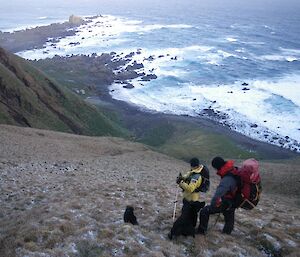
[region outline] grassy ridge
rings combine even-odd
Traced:
[[[101,112],[96,108],[86,103],[77,96],[65,89],[52,79],[48,78],[44,73],[34,67],[24,59],[8,53],[4,50],[0,48],[0,123],[33,127],[38,128],[55,130],[79,134],[96,135],[127,136],[128,132]]]
[[[202,129],[198,126],[195,126],[191,123],[176,121],[161,121],[153,127],[146,131],[144,135],[139,138],[138,141],[151,146],[158,151],[172,156],[179,159],[189,160],[193,156],[198,156],[203,160],[209,160],[215,156],[218,155],[224,156],[224,158],[233,158],[240,159],[252,157],[259,158],[259,153],[254,153],[241,147],[224,135]]]

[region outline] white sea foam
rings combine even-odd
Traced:
[[[18,31],[29,29],[31,29],[41,26],[45,26],[45,24],[43,23],[37,23],[28,25],[20,26],[12,28],[0,30],[3,32],[7,32],[12,33]]]
[[[95,52],[100,54],[104,51],[102,50],[109,47],[112,48],[120,44],[132,40],[126,36],[122,37],[125,33],[145,33],[163,28],[172,29],[182,29],[191,28],[192,26],[184,24],[161,24],[145,25],[139,20],[132,20],[125,18],[108,15],[104,15],[93,19],[87,24],[79,26],[75,35],[63,38],[56,43],[48,43],[41,49],[36,49],[32,51],[24,51],[17,54],[27,59],[40,59],[54,56],[55,54],[62,55],[83,53],[88,54]],[[85,19],[90,19],[86,17]]]
[[[263,55],[256,58],[263,61],[285,61],[289,62],[298,61],[298,58],[294,56],[278,55]]]
[[[289,62],[298,61],[300,60],[300,50],[298,49],[290,49],[279,47],[279,49],[280,53],[278,54],[266,55],[258,56],[255,58],[261,60],[266,61],[285,61]]]
[[[284,53],[291,55],[293,55],[300,56],[300,49],[290,49],[279,47],[279,51],[280,50]]]
[[[188,115],[197,116],[204,108],[211,108],[227,115],[226,119],[221,119],[221,123],[229,125],[232,129],[251,137],[260,140],[283,146],[290,149],[295,149],[300,152],[300,88],[299,84],[300,80],[300,75],[293,75],[274,81],[248,81],[250,90],[242,90],[244,86],[239,82],[232,85],[197,85],[187,84],[176,87],[175,91],[173,87],[157,87],[149,82],[146,86],[141,86],[139,81],[134,82],[135,88],[130,90],[124,89],[117,85],[112,86],[113,91],[112,96],[117,99],[132,103],[143,108],[160,112],[182,115]]]
[[[235,38],[231,37],[227,37],[226,40],[230,42],[236,42],[239,41]]]

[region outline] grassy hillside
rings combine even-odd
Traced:
[[[225,135],[221,134],[201,128],[191,122],[173,121],[171,122],[163,121],[146,131],[145,133],[138,141],[149,145],[160,152],[165,153],[177,158],[187,160],[191,158],[191,156],[200,156],[203,160],[212,158],[217,154],[225,157],[226,158],[232,158],[233,155],[236,158],[246,158],[250,156],[258,158],[259,157],[259,153],[252,152],[238,145]]]
[[[77,96],[62,87],[52,79],[48,77],[25,60],[7,52],[0,47],[0,123],[55,130],[79,134],[94,135],[102,135],[125,136],[127,132],[109,118],[94,107],[87,104]]]
[[[0,125],[0,140],[6,147],[0,147],[1,202],[0,217],[0,256],[11,257],[23,256],[34,257],[38,256],[103,257],[109,256],[128,257],[136,256],[145,257],[194,257],[198,256],[225,257],[243,256],[248,257],[266,257],[299,256],[300,235],[299,186],[299,158],[287,163],[260,162],[263,187],[262,197],[257,207],[250,211],[237,209],[235,228],[231,235],[221,234],[224,222],[222,215],[215,225],[217,215],[213,215],[210,220],[208,233],[205,237],[197,234],[195,238],[189,237],[180,237],[173,241],[168,240],[167,235],[171,228],[175,196],[178,189],[175,179],[179,172],[185,172],[190,168],[188,163],[151,151],[148,147],[119,138],[105,137],[89,137],[49,131]],[[139,225],[135,226],[124,224],[123,215],[126,205],[134,206]],[[219,180],[212,167],[208,165],[211,175],[211,187],[209,193],[199,195],[208,203],[213,195]],[[178,193],[177,216],[182,206],[180,189]]]

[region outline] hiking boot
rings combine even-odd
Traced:
[[[232,231],[224,230],[223,228],[222,233],[225,234],[230,235]]]
[[[196,234],[203,235],[207,234],[205,233],[207,232],[202,229],[203,228],[198,228],[198,231],[197,229]]]

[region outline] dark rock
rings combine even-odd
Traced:
[[[144,65],[141,63],[137,63],[135,60],[132,65],[128,65],[126,68],[127,72],[128,71],[139,69],[144,68]]]
[[[136,53],[132,52],[131,53],[126,55],[125,58],[132,58],[135,54]]]
[[[233,93],[233,91],[229,91],[226,93]]]
[[[130,89],[134,88],[134,87],[131,83],[127,83],[127,84],[123,86],[123,88]]]
[[[157,79],[157,76],[154,74],[148,74],[148,75],[141,77],[141,81],[149,81],[155,79]]]
[[[163,58],[165,56],[163,55],[159,55],[158,58]]]
[[[194,98],[193,101],[196,101],[198,99]]]
[[[243,81],[242,86],[248,86],[249,84],[245,82],[244,83]]]
[[[252,124],[251,127],[253,128],[257,128],[259,126],[256,124]]]
[[[152,56],[147,57],[149,58],[144,58],[144,60],[149,61],[153,61],[154,60],[154,56],[150,55]]]
[[[177,60],[177,56],[173,57],[171,57],[171,60]]]
[[[124,71],[120,73],[119,73],[115,76],[115,80],[129,80],[134,79],[138,77],[139,77],[138,73],[134,71]]]
[[[244,87],[242,90],[246,91],[251,89]]]
[[[141,72],[143,73],[138,73],[139,76],[145,76],[146,75],[145,72]]]

